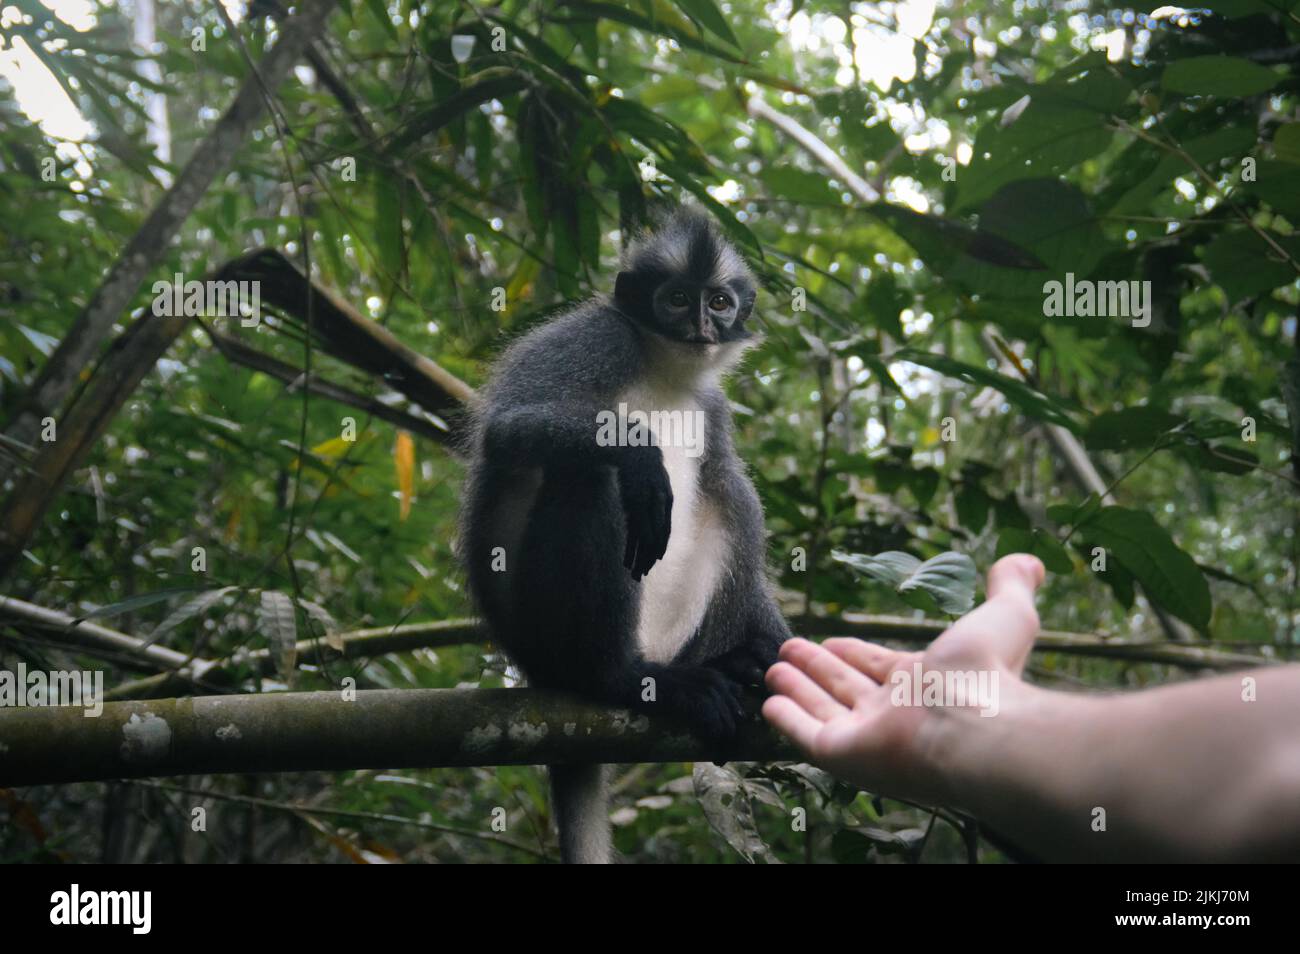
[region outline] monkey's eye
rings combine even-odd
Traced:
[[[689,304],[689,299],[685,292],[680,290],[676,290],[669,295],[669,304],[674,307],[679,308],[685,307]]]
[[[729,300],[725,295],[720,294],[716,294],[709,299],[709,306],[712,310],[721,312],[727,310],[731,304]]]

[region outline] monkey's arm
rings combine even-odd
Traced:
[[[494,463],[509,463],[519,466],[565,467],[584,466],[617,466],[631,448],[601,445],[598,439],[598,409],[571,403],[548,402],[489,410],[484,421],[483,436],[486,455]]]
[[[763,687],[766,670],[777,661],[781,644],[793,636],[773,599],[759,586],[753,598],[752,611],[742,630],[740,644],[708,660],[706,665],[724,673],[743,685]]]
[[[624,564],[634,579],[641,579],[666,552],[671,529],[672,489],[658,446],[621,446],[616,443],[604,444],[598,439],[598,409],[574,404],[550,403],[489,411],[482,430],[486,458],[496,466],[511,468],[537,466],[551,473],[608,466],[616,472],[626,524]]]

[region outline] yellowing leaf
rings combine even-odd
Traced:
[[[350,443],[341,437],[337,437],[321,443],[312,448],[311,451],[316,456],[332,459],[342,456],[347,450]]]
[[[540,270],[540,264],[537,260],[527,256],[521,262],[506,287],[506,298],[504,314],[509,315],[519,301],[523,300],[530,295],[533,282]]]
[[[224,538],[227,543],[233,543],[236,539],[237,532],[242,519],[242,508],[237,501],[233,507],[228,519],[225,530]]]
[[[394,449],[394,460],[400,497],[400,520],[404,521],[409,516],[413,491],[413,477],[415,457],[413,440],[406,431],[398,431]]]

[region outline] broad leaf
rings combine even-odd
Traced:
[[[1101,545],[1141,583],[1151,599],[1176,616],[1203,632],[1207,631],[1212,609],[1211,596],[1207,581],[1196,563],[1147,512],[1116,506],[1104,508],[1082,525],[1081,531],[1088,539]]]
[[[1228,98],[1250,96],[1265,92],[1275,86],[1280,75],[1265,67],[1243,58],[1223,55],[1206,55],[1179,60],[1166,66],[1162,79],[1162,87],[1173,92],[1192,95],[1210,95]]]

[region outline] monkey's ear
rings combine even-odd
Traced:
[[[741,299],[739,303],[738,316],[738,320],[744,321],[750,318],[756,301],[756,294],[749,294]]]
[[[738,301],[737,320],[743,322],[750,317],[756,301],[757,291],[750,283],[734,283],[731,288],[736,292]]]

